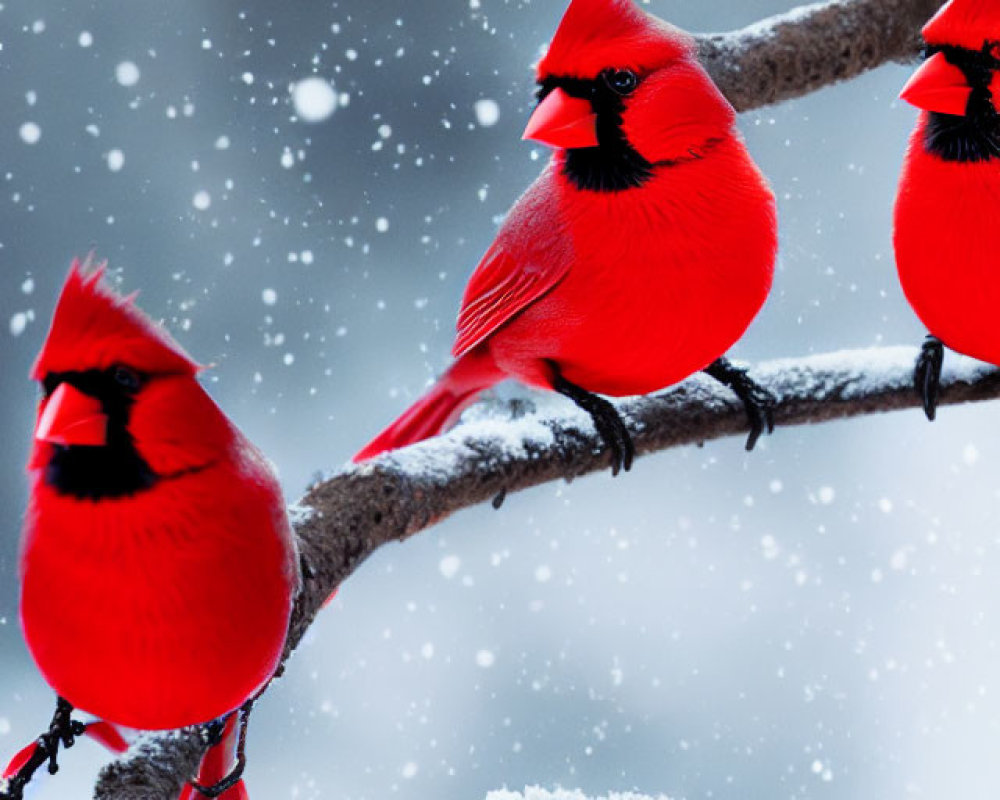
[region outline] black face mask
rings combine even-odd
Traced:
[[[965,115],[961,116],[930,111],[924,145],[927,151],[947,161],[966,162],[980,162],[1000,157],[1000,116],[995,109],[990,85],[1000,66],[1000,59],[996,58],[997,43],[987,42],[980,51],[946,45],[928,46],[925,50],[925,58],[942,52],[948,62],[962,71],[972,91],[970,95]]]

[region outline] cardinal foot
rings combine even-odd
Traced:
[[[928,420],[933,421],[936,417],[944,352],[944,346],[941,341],[932,335],[928,335],[922,346],[916,362],[914,377],[914,384],[917,394],[921,397],[923,408]]]
[[[765,430],[769,434],[773,433],[774,427],[773,417],[776,399],[772,393],[749,377],[746,370],[735,366],[725,358],[719,358],[703,371],[732,390],[744,404],[750,428],[750,432],[746,444],[746,451],[753,450],[760,436]]]
[[[239,736],[236,751],[236,763],[231,772],[219,781],[207,786],[195,781],[190,782],[191,787],[197,792],[207,798],[217,798],[240,782],[246,767],[246,742],[249,719],[256,697],[254,697],[243,705],[238,712],[232,712],[239,714]],[[221,744],[224,737],[226,721],[232,717],[228,717],[205,726],[205,733],[210,748]]]
[[[74,745],[77,737],[83,734],[87,728],[85,724],[71,718],[73,706],[62,698],[58,698],[56,711],[53,717],[48,730],[37,739],[33,749],[24,751],[30,753],[12,776],[7,780],[6,789],[0,792],[0,800],[22,800],[24,787],[28,784],[42,765],[48,763],[48,773],[55,775],[59,768],[57,760],[60,746],[67,749]]]
[[[557,371],[553,386],[555,391],[566,396],[590,415],[598,434],[611,454],[610,462],[613,476],[617,476],[620,470],[630,471],[635,453],[633,440],[624,422],[615,407],[606,399],[587,391],[563,378]]]

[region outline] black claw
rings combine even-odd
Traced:
[[[568,381],[556,370],[553,385],[555,391],[568,397],[591,416],[594,425],[600,437],[610,453],[610,464],[613,476],[617,476],[621,470],[630,471],[635,457],[634,442],[623,420],[616,409],[609,401],[582,388]]]
[[[753,450],[762,433],[766,431],[769,436],[774,430],[773,412],[776,401],[771,393],[759,386],[753,385],[758,393],[749,393],[745,396],[741,396],[746,410],[751,429],[745,447],[748,452]]]
[[[600,436],[610,451],[610,463],[613,477],[618,475],[621,470],[629,471],[631,466],[634,455],[631,439],[620,418],[615,411],[614,419],[604,413],[604,408],[595,412],[591,411],[595,426]]]
[[[746,370],[734,366],[726,358],[720,358],[703,371],[711,377],[731,389],[744,404],[750,431],[745,447],[748,452],[753,450],[762,433],[772,434],[775,428],[774,413],[777,400],[771,392],[750,378]]]
[[[246,767],[246,742],[249,717],[257,696],[249,700],[235,713],[239,713],[239,721],[240,729],[236,753],[237,759],[236,764],[229,774],[216,783],[209,786],[204,786],[196,781],[191,781],[191,786],[200,794],[209,798],[217,798],[237,784],[241,780]],[[206,732],[211,746],[219,744],[228,717],[206,725]]]
[[[940,387],[940,380],[944,355],[944,346],[942,342],[932,335],[928,335],[922,346],[916,362],[914,376],[914,386],[917,393],[921,398],[925,414],[930,421],[935,420]]]
[[[50,723],[48,731],[38,738],[36,750],[18,772],[7,781],[6,788],[0,792],[0,800],[22,800],[24,788],[42,766],[47,764],[47,771],[53,775],[59,771],[58,757],[60,746],[67,750],[75,744],[76,738],[86,731],[87,726],[71,717],[73,709],[72,705],[62,698],[58,698],[56,711]]]

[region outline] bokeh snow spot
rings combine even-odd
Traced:
[[[498,122],[500,114],[499,106],[496,101],[488,98],[484,98],[476,101],[474,105],[475,112],[478,124],[483,127],[492,127]]]
[[[444,577],[448,579],[453,579],[461,567],[461,561],[459,557],[454,555],[449,555],[442,558],[439,564],[439,570]]]
[[[337,94],[329,82],[321,77],[313,76],[304,79],[292,85],[291,89],[292,101],[297,116],[305,122],[314,123],[322,121],[331,116],[337,107]]]
[[[127,87],[133,86],[139,81],[141,74],[138,66],[133,61],[122,61],[116,67],[115,74],[117,82],[122,86]]]
[[[27,144],[34,144],[38,142],[41,137],[41,130],[40,126],[33,122],[24,122],[20,127],[19,134],[21,139]]]

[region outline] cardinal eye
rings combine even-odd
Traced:
[[[111,376],[117,385],[129,393],[134,393],[138,391],[142,384],[142,379],[139,373],[127,366],[123,365],[116,365],[111,368]]]
[[[625,69],[618,70],[610,70],[605,73],[605,79],[609,87],[619,95],[627,95],[633,92],[638,84],[638,77],[633,71]]]

